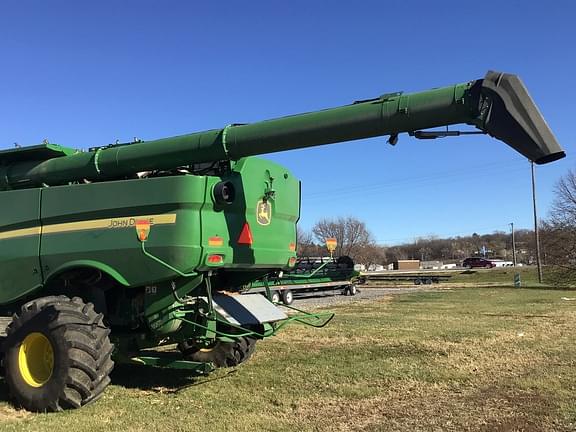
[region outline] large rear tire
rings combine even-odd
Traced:
[[[198,362],[213,363],[217,368],[226,367],[232,367],[237,366],[249,359],[255,350],[256,339],[248,337],[239,337],[237,341],[233,342],[226,342],[216,341],[211,347],[203,348],[184,342],[180,343],[178,347],[183,354],[186,360]]]
[[[110,381],[109,375],[113,368],[114,364],[111,358],[113,347],[108,337],[110,330],[103,324],[103,315],[95,312],[92,303],[85,304],[78,296],[72,299],[65,296],[51,296],[37,299],[23,305],[20,314],[15,314],[11,323],[7,329],[7,338],[4,344],[5,360],[5,378],[11,395],[17,404],[28,410],[37,412],[58,411],[65,409],[78,408],[98,399]]]

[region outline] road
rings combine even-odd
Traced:
[[[407,287],[389,288],[367,287],[358,286],[358,293],[354,296],[345,296],[338,290],[324,292],[304,293],[295,295],[295,299],[293,305],[298,308],[302,307],[307,308],[311,308],[335,305],[348,303],[352,301],[368,301],[390,295],[397,295],[415,292],[434,290],[433,286],[421,286]]]

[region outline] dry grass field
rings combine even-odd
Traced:
[[[101,400],[80,410],[53,414],[33,414],[14,409],[7,401],[6,386],[0,380],[0,431],[21,431],[83,432],[88,431],[514,431],[576,431],[576,299],[576,291],[497,288],[453,288],[402,295],[368,302],[354,301],[334,308],[338,316],[323,330],[294,325],[280,335],[260,343],[253,358],[236,370],[220,370],[208,377],[191,377],[181,372],[120,365],[114,372],[113,381]]]

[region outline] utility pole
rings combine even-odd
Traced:
[[[535,175],[534,162],[531,162],[531,169],[532,187],[533,205],[534,227],[535,234],[536,252],[536,256],[538,272],[538,277],[539,283],[543,283],[543,278],[541,262],[540,253],[540,249],[539,234],[537,214],[536,196],[535,179]]]
[[[515,237],[514,226],[514,222],[510,223],[511,229],[512,240],[513,258],[513,266],[515,267],[517,266],[516,255]]]

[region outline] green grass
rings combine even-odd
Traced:
[[[572,292],[534,289],[468,288],[404,295],[372,302],[355,302],[335,308],[338,317],[325,329],[313,329],[297,325],[287,328],[281,335],[259,343],[256,354],[249,362],[236,370],[220,370],[206,378],[189,377],[185,373],[126,366],[118,367],[113,377],[115,384],[109,387],[101,400],[80,410],[51,414],[32,414],[13,409],[8,402],[0,402],[0,431],[155,431],[453,431],[576,431],[576,302],[562,299],[576,297]],[[0,400],[6,400],[6,388],[0,380]]]
[[[516,273],[520,274],[521,282],[523,287],[548,287],[549,285],[546,280],[547,272],[544,273],[544,282],[541,286],[538,281],[538,273],[536,267],[531,266],[529,267],[521,267],[513,268],[509,267],[488,269],[472,269],[452,274],[452,278],[450,279],[450,283],[462,284],[466,284],[502,286],[514,287],[514,277]]]

